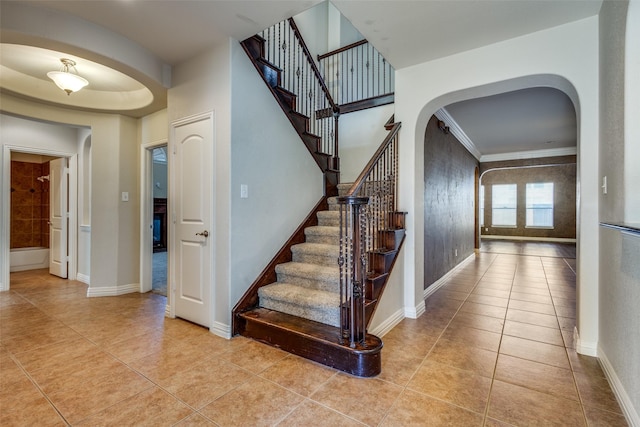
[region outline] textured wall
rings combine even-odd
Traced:
[[[438,129],[436,117],[432,117],[427,126],[425,137],[424,157],[425,167],[424,178],[425,190],[424,194],[425,236],[424,266],[425,270],[425,288],[432,284],[471,254],[474,250],[475,206],[475,172],[478,162],[459,142],[452,134],[445,134]]]
[[[567,156],[562,158],[533,159],[528,161],[520,161],[485,163],[481,164],[481,170],[488,171],[481,176],[481,183],[485,188],[485,220],[482,235],[491,235],[529,237],[576,238],[576,165],[574,156]],[[554,229],[525,228],[526,203],[526,183],[554,182]],[[498,227],[492,227],[492,185],[499,184],[513,184],[517,184],[518,197],[517,202],[517,224],[516,228]],[[547,166],[525,167],[534,164],[539,165],[565,163],[558,166]],[[573,157],[574,163],[569,163]]]

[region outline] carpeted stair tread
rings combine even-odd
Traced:
[[[305,263],[291,262],[276,265],[277,278],[278,282],[284,282],[293,283],[310,289],[334,292],[338,292],[339,288],[339,268],[337,265],[333,266],[329,266]]]
[[[306,241],[310,243],[317,243],[335,245],[339,245],[339,238],[340,230],[338,226],[313,226],[305,228],[305,233]]]
[[[333,266],[337,266],[340,246],[320,243],[302,243],[292,246],[291,250],[293,258],[293,262],[306,263]]]
[[[259,289],[260,305],[261,307],[270,309],[316,321],[338,327],[340,326],[339,317],[340,295],[337,293],[318,290],[314,290],[299,286],[295,284],[283,282],[276,282]]]
[[[353,184],[354,183],[341,183],[337,185],[338,193],[341,196],[345,195],[349,190]]]
[[[340,215],[339,210],[328,210],[326,211],[321,211],[317,213],[318,223],[319,226],[324,226],[339,227]]]

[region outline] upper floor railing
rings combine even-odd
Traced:
[[[395,77],[395,70],[379,52],[365,39],[355,43],[322,55],[318,55],[319,68],[335,102],[340,106],[367,99],[380,97],[394,93]]]
[[[259,34],[265,41],[264,55],[266,60],[281,69],[281,78],[279,85],[296,96],[294,110],[310,119],[308,132],[321,138],[319,152],[330,155],[336,159],[338,155],[337,120],[338,108],[331,95],[293,19],[289,18],[263,31]]]

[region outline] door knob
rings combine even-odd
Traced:
[[[205,237],[205,238],[209,236],[209,232],[206,230],[202,231],[204,232],[196,233],[196,236],[201,236]]]

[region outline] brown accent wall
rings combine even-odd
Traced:
[[[576,238],[576,156],[571,156],[555,157],[497,162],[481,163],[481,169],[484,173],[481,177],[481,184],[485,189],[485,218],[484,225],[481,229],[481,235],[492,235],[541,238]],[[554,182],[554,229],[525,228],[525,218],[526,184],[537,182]],[[492,197],[491,186],[497,184],[517,184],[517,224],[516,228],[492,227]]]
[[[10,213],[11,217],[10,230],[10,248],[41,247],[49,247],[49,181],[39,182],[37,178],[49,174],[49,163],[35,163],[16,161],[11,161],[11,204]]]
[[[444,133],[438,129],[436,117],[432,117],[425,132],[424,169],[425,249],[424,254],[425,278],[424,289],[435,282],[474,252],[475,230],[475,172],[479,163],[453,135]]]

